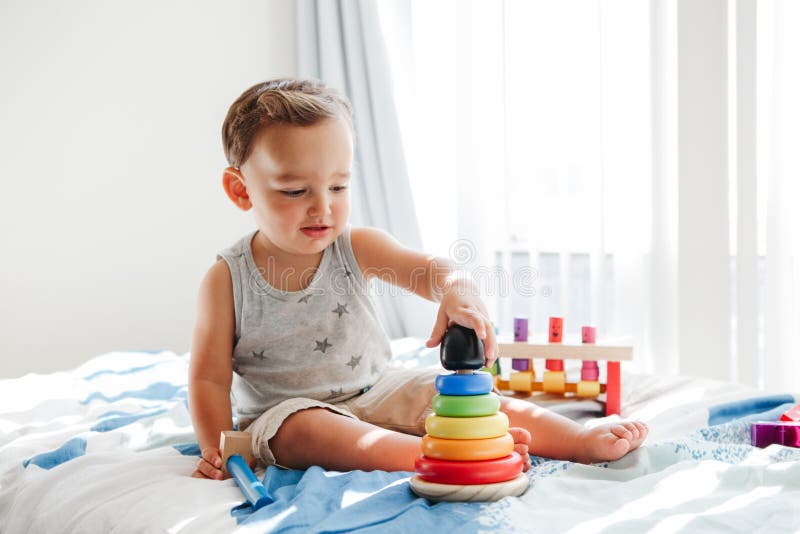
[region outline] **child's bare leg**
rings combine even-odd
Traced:
[[[296,412],[286,419],[277,433],[269,442],[270,448],[278,463],[283,466],[298,469],[305,469],[313,465],[336,471],[361,470],[414,471],[414,462],[421,452],[421,441],[419,437],[388,430],[320,408],[313,408]],[[526,430],[511,428],[510,432],[515,442],[515,450],[521,454],[526,461],[525,470],[529,468],[528,445],[532,437]]]
[[[414,471],[414,460],[421,452],[421,441],[419,437],[388,430],[320,408],[312,408],[296,412],[286,419],[275,436],[268,443],[279,465],[297,469],[305,469],[315,464],[329,470],[345,471],[356,470]]]
[[[550,458],[570,460],[586,463],[618,459],[630,451],[640,446],[647,434],[647,426],[639,422],[629,422],[613,423],[589,429],[582,426],[567,418],[523,400],[505,397],[501,397],[501,410],[507,414],[511,425],[527,429],[532,435],[530,450],[532,454]]]

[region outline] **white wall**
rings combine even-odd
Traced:
[[[228,106],[247,86],[270,77],[295,74],[296,57],[294,3],[277,0],[202,1],[0,0],[0,254],[0,378],[71,368],[94,355],[113,350],[162,349],[185,352],[189,347],[197,286],[218,250],[233,242],[252,227],[251,215],[238,212],[223,194],[220,177],[225,164],[219,130]]]

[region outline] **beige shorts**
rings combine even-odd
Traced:
[[[266,465],[278,465],[272,452],[269,447],[269,440],[276,435],[284,421],[295,412],[312,408],[324,408],[336,413],[372,424],[387,429],[420,436],[425,434],[425,418],[432,412],[431,401],[436,392],[434,382],[441,369],[416,369],[410,370],[390,369],[366,392],[344,402],[333,404],[306,398],[294,398],[286,400],[271,408],[254,420],[241,422],[239,427],[252,434],[252,448],[256,457]]]

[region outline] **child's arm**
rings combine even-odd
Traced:
[[[479,295],[479,291],[469,276],[457,270],[448,260],[424,254],[404,247],[388,234],[378,229],[361,227],[351,229],[351,242],[356,259],[366,278],[376,277],[434,302],[440,302],[436,323],[427,344],[429,348],[438,345],[451,321],[473,329],[484,342],[487,365],[491,366],[497,357],[497,346],[493,327],[486,307]]]
[[[219,260],[206,274],[199,291],[195,328],[193,334],[189,372],[189,406],[202,457],[193,476],[222,479],[221,462],[219,443],[221,430],[232,430],[232,411],[230,399],[232,376],[232,354],[235,316],[230,272],[225,260]]]

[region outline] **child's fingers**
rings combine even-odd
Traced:
[[[221,469],[222,465],[222,459],[220,454],[220,450],[216,447],[205,447],[201,452],[202,458],[198,464],[197,470],[210,479],[223,480],[223,473]]]
[[[484,349],[486,360],[486,366],[490,368],[498,356],[499,350],[494,329],[490,322],[487,319],[486,324],[487,335],[484,341]]]
[[[217,468],[221,468],[222,464],[222,461],[219,449],[215,447],[205,447],[201,452],[202,458],[211,465]]]
[[[486,340],[488,335],[488,331],[486,327],[486,321],[484,317],[480,312],[476,311],[472,311],[470,314],[470,318],[472,323],[472,327],[475,331],[479,339]]]
[[[217,469],[211,464],[204,459],[201,459],[198,463],[194,476],[198,473],[203,477],[216,480],[223,480],[223,474],[221,470]]]
[[[444,309],[440,307],[438,312],[436,321],[433,330],[429,339],[426,343],[426,346],[430,348],[439,345],[448,325],[448,316]]]
[[[463,309],[459,309],[451,314],[451,319],[456,323],[467,328],[470,328],[474,330],[478,338],[484,340],[487,335],[487,330],[485,324],[485,319],[479,311],[471,308],[467,308]]]

